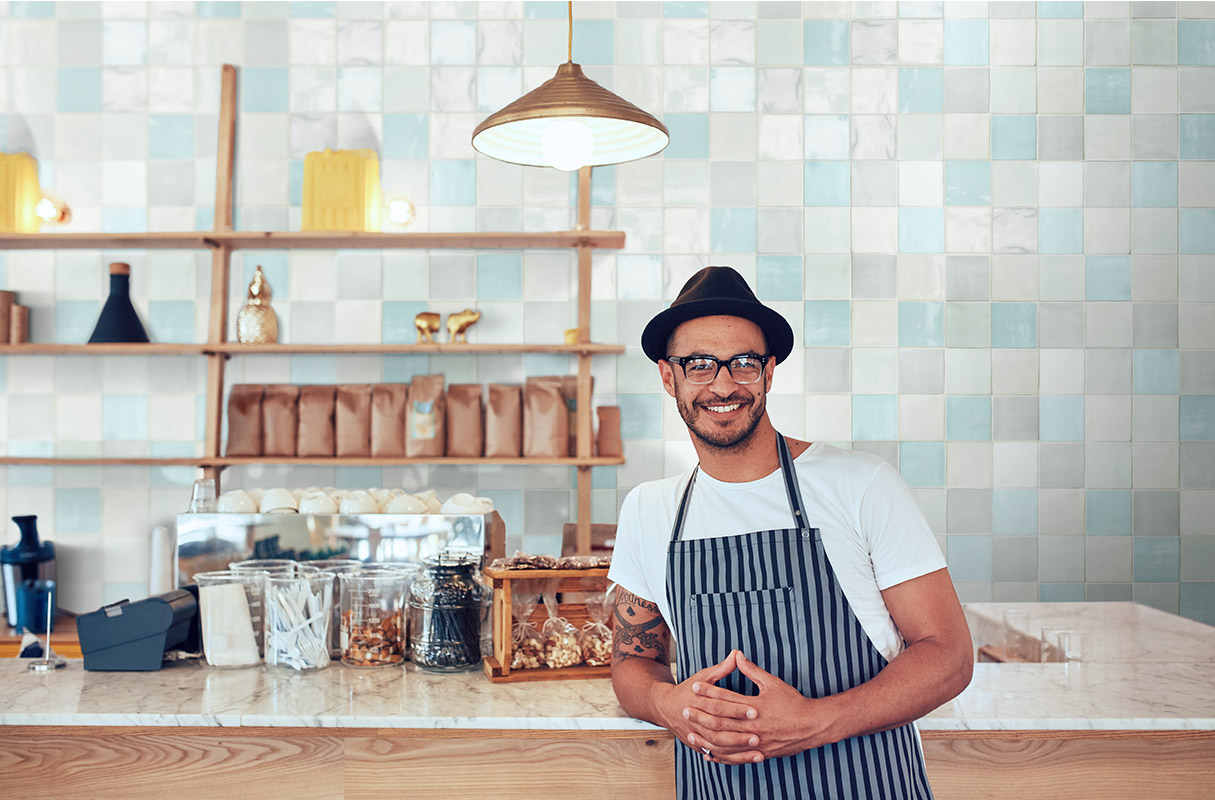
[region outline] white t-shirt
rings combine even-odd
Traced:
[[[927,522],[902,477],[879,457],[815,442],[794,461],[808,525],[820,529],[825,552],[851,608],[876,648],[889,660],[902,651],[904,644],[880,594],[884,589],[947,566]],[[638,485],[628,494],[621,508],[609,579],[642,598],[657,604],[665,620],[672,619],[666,591],[667,551],[678,506],[691,473]],[[681,535],[682,539],[700,539],[795,527],[779,469],[759,480],[739,483],[721,482],[699,471]]]

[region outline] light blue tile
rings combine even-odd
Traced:
[[[1179,596],[1180,615],[1215,627],[1215,582],[1181,582]]]
[[[1180,121],[1180,158],[1185,159],[1215,159],[1215,114],[1182,114]]]
[[[1044,396],[1039,398],[1040,441],[1064,441],[1083,442],[1085,435],[1085,417],[1084,398],[1080,396]]]
[[[898,439],[897,395],[852,395],[852,439],[857,440],[868,440],[891,441]]]
[[[1086,535],[1107,535],[1130,536],[1132,532],[1132,495],[1131,491],[1113,490],[1086,490]]]
[[[1133,351],[1133,393],[1138,394],[1165,395],[1176,395],[1179,390],[1179,352],[1175,350],[1137,349]]]
[[[591,191],[592,206],[610,206],[615,205],[616,188],[616,167],[612,165],[596,166],[592,172]],[[570,172],[569,177],[569,201],[571,207],[576,207],[578,203],[578,191],[579,181],[577,172]]]
[[[621,439],[635,440],[640,439],[662,439],[662,398],[666,395],[652,394],[619,394],[617,398],[621,411]]]
[[[1038,533],[1038,498],[1037,491],[1032,489],[994,489],[993,494],[993,534],[1033,535]]]
[[[584,65],[612,65],[614,61],[614,33],[615,23],[611,20],[580,20],[575,17],[573,38],[574,48],[573,54],[575,62]]]
[[[292,159],[289,164],[289,205],[296,207],[302,207],[302,202],[304,171],[304,163],[302,159]]]
[[[899,209],[899,228],[898,232],[900,253],[944,253],[944,227],[943,208],[912,208],[904,207]]]
[[[1039,252],[1045,254],[1077,254],[1083,252],[1084,231],[1083,224],[1083,210],[1078,208],[1040,208],[1038,213],[1039,229]]]
[[[987,396],[948,396],[946,400],[946,439],[952,441],[987,441],[991,439],[991,398]]]
[[[663,18],[707,18],[709,14],[709,4],[707,0],[667,0],[662,3]]]
[[[1038,19],[1082,19],[1084,15],[1084,3],[1077,0],[1053,0],[1049,2],[1042,2],[1037,9]]]
[[[50,487],[54,485],[54,467],[46,466],[9,466],[7,469],[9,486],[34,488],[39,487]],[[53,455],[53,448],[47,448],[46,456]],[[11,443],[7,454],[16,455],[12,448]]]
[[[1129,114],[1131,110],[1131,85],[1129,68],[1086,68],[1085,73],[1085,111],[1090,114]]]
[[[417,301],[383,301],[381,314],[382,320],[382,341],[387,344],[411,344],[417,341],[414,320],[417,314],[427,310],[427,303],[424,299]],[[479,265],[478,272],[478,297],[480,297],[481,278]],[[479,256],[479,260],[486,256]]]
[[[805,66],[846,65],[850,63],[850,24],[848,20],[806,20],[804,24],[803,45]]]
[[[1085,602],[1085,583],[1039,583],[1038,598],[1039,602]],[[1078,3],[1058,2],[1060,3],[1045,3],[1042,5],[1081,5]]]
[[[226,0],[204,1],[195,3],[195,16],[200,19],[213,18],[235,19],[240,18],[242,11],[242,3],[238,1]],[[299,5],[312,5],[304,3],[292,3],[292,6]],[[332,6],[332,2],[327,5]]]
[[[804,166],[804,204],[808,206],[848,206],[850,202],[850,161],[805,161]]]
[[[848,346],[850,342],[850,322],[851,306],[848,300],[816,300],[805,302],[804,318],[805,322],[804,340],[807,347],[814,346]]]
[[[899,347],[942,347],[944,343],[944,304],[940,302],[903,301],[899,303]]]
[[[991,536],[947,536],[946,555],[950,577],[955,581],[991,581]]]
[[[101,490],[90,488],[55,488],[55,532],[60,534],[71,533],[99,533],[101,520]]]
[[[385,114],[383,118],[383,158],[406,159],[427,159],[429,152],[429,143],[428,132],[429,114]]]
[[[549,0],[526,0],[524,4],[524,18],[529,19],[567,19],[566,7],[560,3]]]
[[[1030,115],[991,115],[991,158],[998,160],[1033,160],[1037,158],[1036,143],[1036,133],[1037,117]]]
[[[430,21],[431,50],[430,65],[471,65],[476,63],[476,23],[471,20],[456,20],[439,19]],[[577,27],[580,23],[576,20],[575,25],[574,45],[577,46],[581,35]],[[587,63],[578,57],[579,51],[575,50],[574,61]]]
[[[107,441],[143,440],[147,438],[147,395],[102,395],[102,438]]]
[[[479,493],[493,500],[495,510],[501,515],[508,531],[524,531],[523,506],[523,490],[498,489],[496,490],[485,490]]]
[[[1147,162],[1140,161],[1132,163],[1132,205],[1136,207],[1175,207],[1178,203],[1178,163],[1169,161]]]
[[[1178,20],[1177,27],[1178,65],[1215,66],[1215,20]]]
[[[1155,536],[1134,537],[1133,548],[1134,582],[1175,582],[1179,580],[1180,541],[1178,537]]]
[[[944,24],[944,46],[945,66],[985,65],[989,64],[989,31],[988,20],[946,20]]]
[[[336,357],[332,355],[291,355],[289,365],[290,382],[297,384],[337,384]]]
[[[369,466],[344,466],[335,468],[335,483],[337,488],[346,489],[353,489],[383,485],[382,468]]]
[[[618,467],[597,467],[592,469],[592,489],[616,489],[618,486],[618,477],[617,479]]]
[[[98,67],[59,67],[57,71],[57,111],[62,112],[100,112],[102,107],[102,70]]]
[[[195,228],[200,231],[211,230],[214,224],[214,210],[213,206],[195,206]]]
[[[703,159],[709,157],[709,118],[707,114],[666,114],[663,119],[670,136],[670,143],[663,153],[665,158],[692,159]]]
[[[240,94],[242,110],[248,112],[288,112],[288,71],[286,67],[243,67],[240,72],[241,81]]]
[[[335,2],[331,0],[292,0],[290,14],[291,18],[310,18],[319,19],[335,17]]]
[[[1131,281],[1132,269],[1130,256],[1087,256],[1085,260],[1085,277],[1086,299],[1090,301],[1131,301]]]
[[[391,383],[409,383],[415,375],[432,374],[429,355],[389,355],[382,358],[383,381]]]
[[[177,301],[153,300],[148,302],[148,333],[151,341],[169,343],[190,343],[195,341],[194,330],[195,305],[193,301]]]
[[[756,288],[759,299],[766,301],[800,301],[803,297],[803,260],[801,256],[793,255],[761,255],[757,258],[756,271]]]
[[[992,348],[1037,348],[1037,304],[1029,302],[992,302],[991,333]]]
[[[992,204],[991,175],[991,164],[987,161],[946,161],[945,203],[951,206],[985,206]]]
[[[432,206],[470,206],[476,204],[476,162],[472,160],[430,160],[429,186],[430,202]]]
[[[257,267],[262,267],[264,277],[271,287],[272,293],[272,298],[288,298],[290,287],[288,261],[288,254],[284,251],[266,251],[246,250],[241,253],[243,265],[243,286],[247,288],[252,281]]]
[[[108,233],[131,233],[147,231],[147,211],[145,207],[104,207],[102,211],[102,231]]]
[[[710,215],[711,229],[711,252],[716,253],[754,253],[757,249],[756,229],[757,213],[755,208],[713,208]]]
[[[15,19],[53,19],[55,14],[55,3],[44,0],[34,0],[28,1],[18,0],[8,3],[8,16]]]
[[[945,442],[901,442],[899,446],[899,466],[901,475],[909,485],[919,487],[941,487],[945,485]]]
[[[193,115],[183,114],[153,114],[148,116],[148,154],[151,159],[192,159],[194,155],[194,143],[193,139],[195,119]]]
[[[900,113],[941,113],[943,109],[943,70],[939,68],[900,68],[898,75],[898,109]]]
[[[519,300],[522,295],[522,256],[517,253],[477,253],[477,299],[498,300]]]
[[[623,300],[660,300],[662,296],[663,268],[661,255],[622,255],[617,257],[617,298]]]
[[[100,302],[88,300],[76,301],[56,300],[55,305],[55,342],[66,344],[79,344],[87,342],[96,324],[101,306]]]
[[[1215,254],[1215,209],[1207,208],[1179,209],[1180,237],[1180,254]]]
[[[191,467],[163,466],[150,466],[149,471],[149,485],[156,487],[189,487],[195,478],[195,469]],[[195,455],[194,442],[174,442],[154,441],[149,443],[149,455],[155,458],[189,458]],[[205,412],[196,422],[205,426]],[[199,414],[196,403],[195,409],[190,409],[191,413]]]
[[[1215,396],[1209,395],[1182,395],[1180,399],[1180,441],[1215,441]]]

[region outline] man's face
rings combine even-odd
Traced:
[[[724,364],[711,383],[697,385],[689,382],[680,366],[664,360],[659,362],[664,386],[669,394],[675,398],[681,416],[694,436],[707,445],[727,449],[746,441],[752,434],[766,410],[766,394],[771,386],[774,365],[770,360],[760,380],[752,384],[737,384]],[[712,356],[723,361],[742,354],[769,355],[761,328],[751,321],[734,316],[712,316],[693,319],[677,327],[668,346],[668,355],[682,357],[701,355]]]

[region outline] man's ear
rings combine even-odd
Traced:
[[[662,383],[666,392],[672,397],[676,397],[673,367],[669,361],[663,359],[658,362],[658,366]]]
[[[765,394],[770,393],[773,383],[776,364],[774,360],[765,372]]]

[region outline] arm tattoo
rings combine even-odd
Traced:
[[[616,603],[614,615],[613,662],[618,662],[626,658],[635,657],[651,659],[665,665],[669,663],[667,651],[669,634],[657,605],[635,595],[617,585],[616,592]]]

